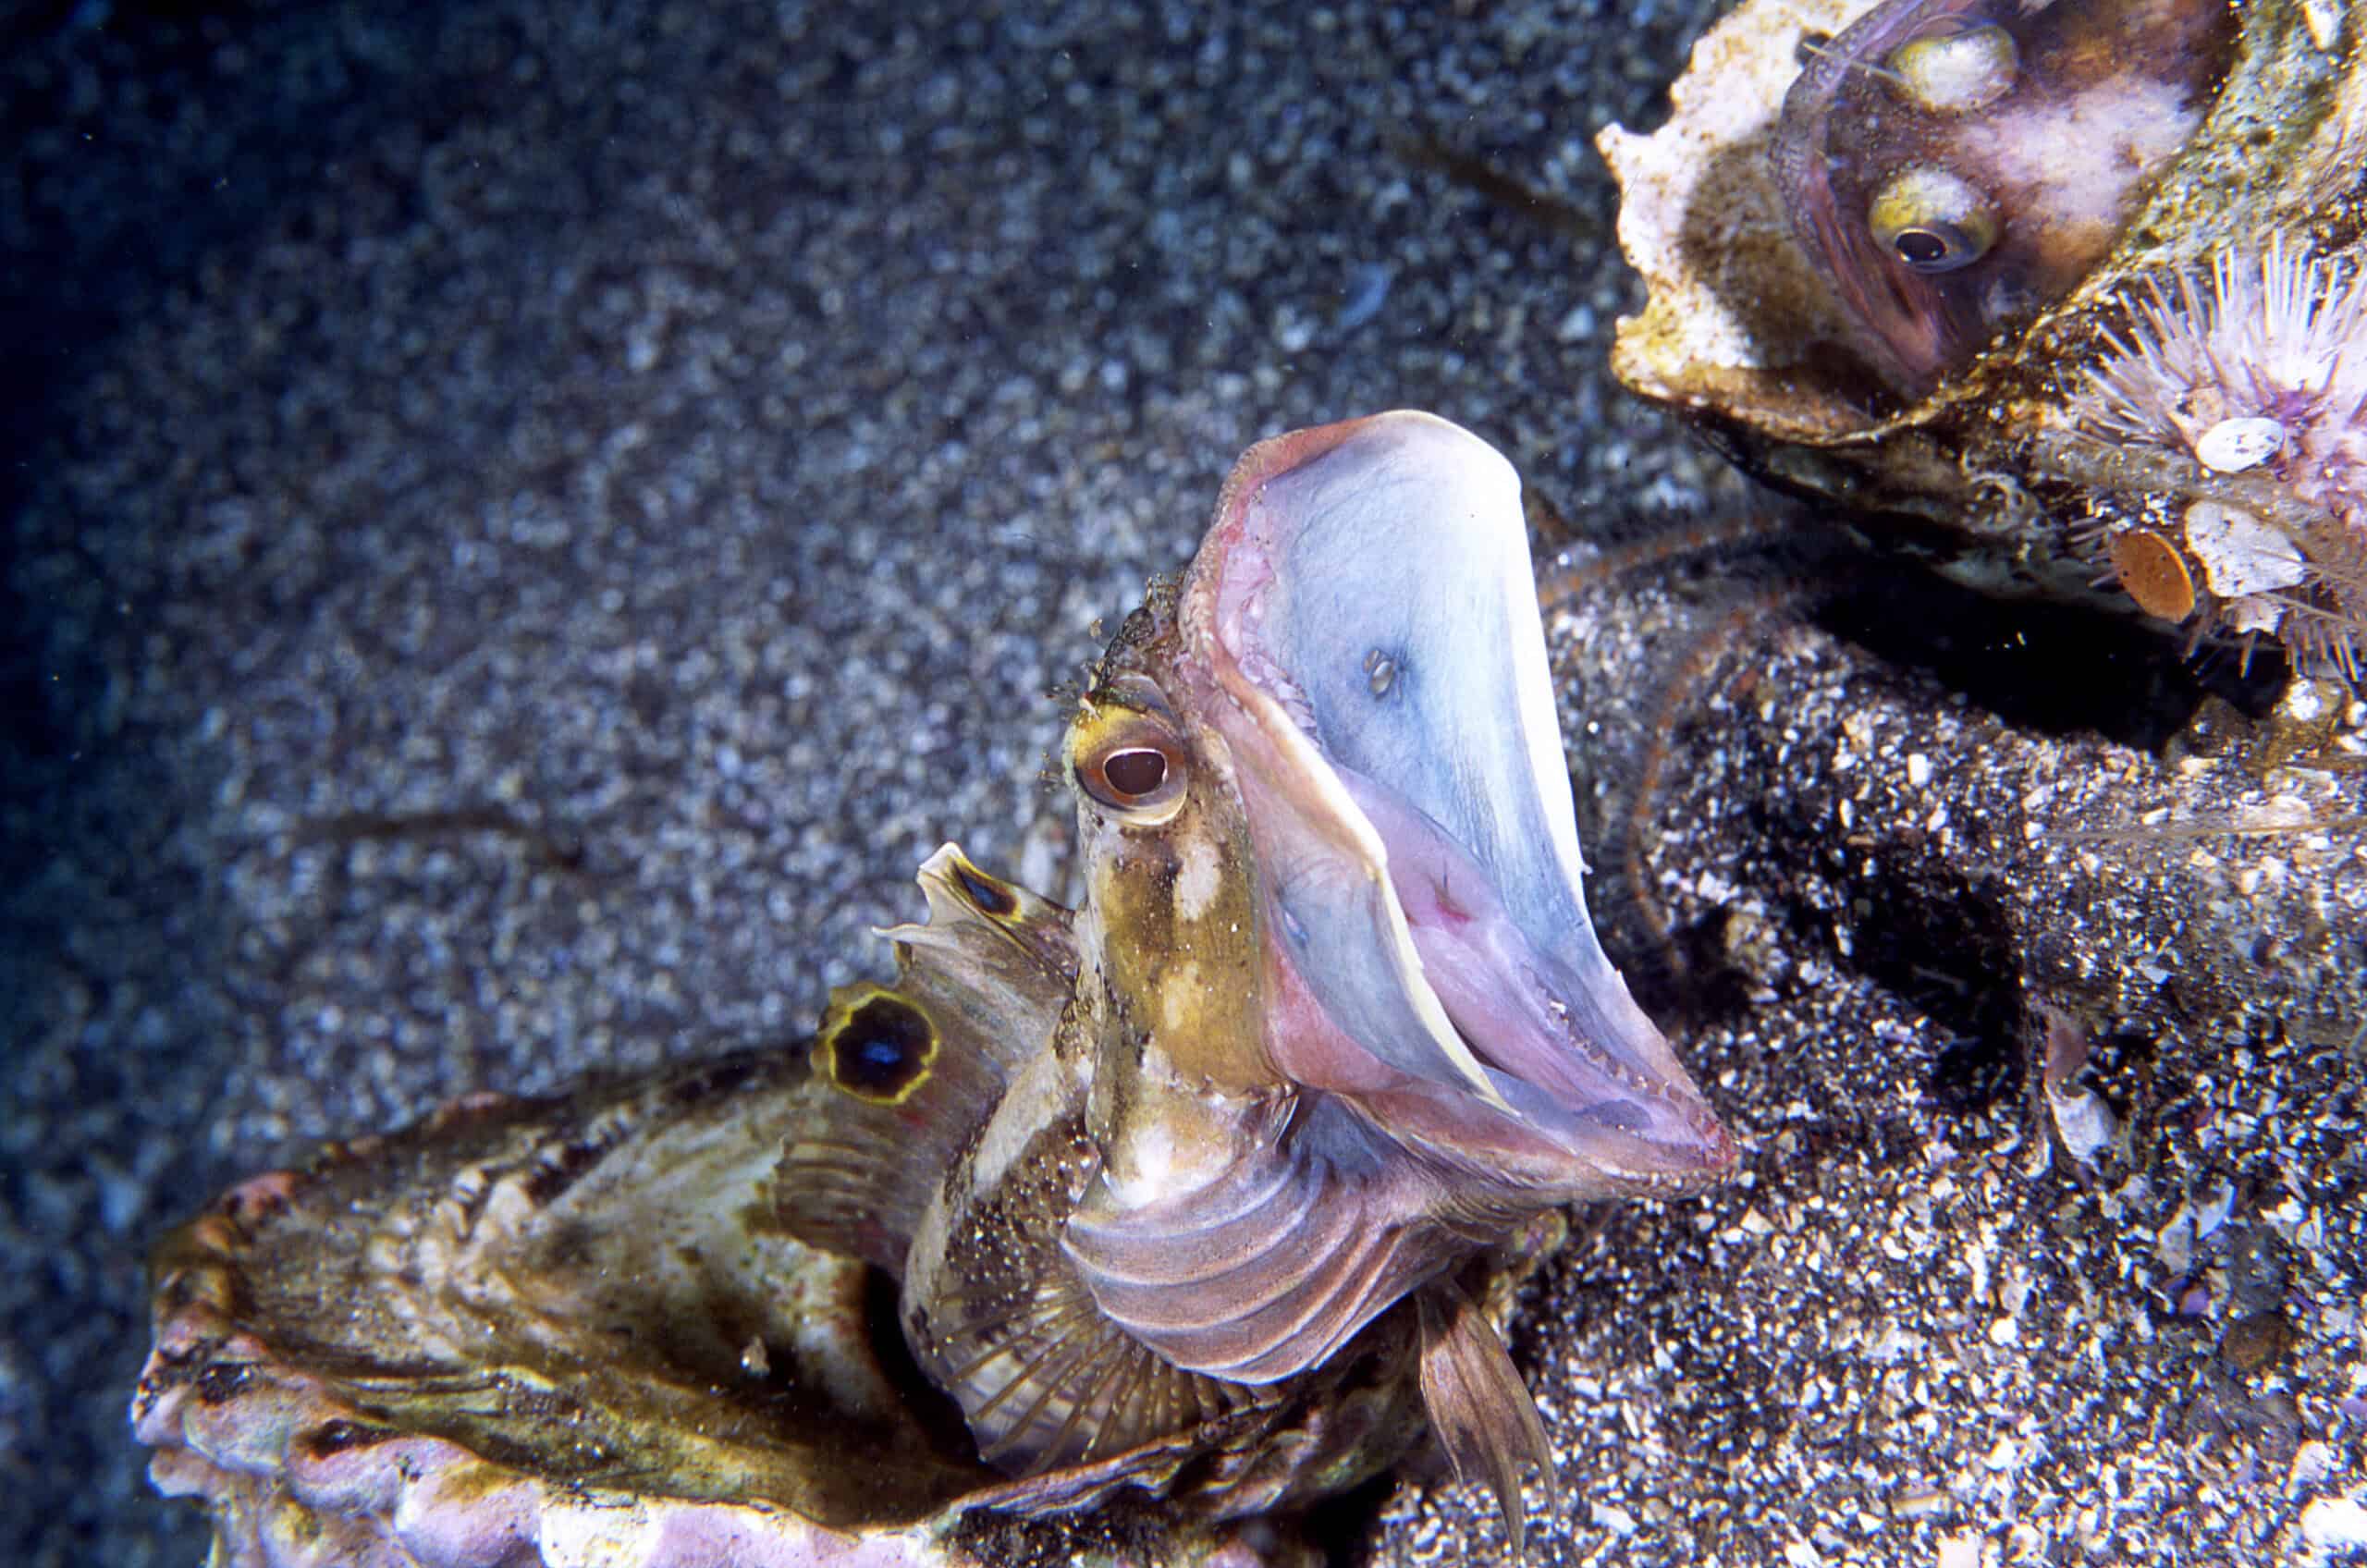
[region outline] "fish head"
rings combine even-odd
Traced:
[[[1233,1161],[1255,1107],[1288,1091],[1266,1050],[1264,911],[1257,851],[1224,737],[1203,721],[1200,687],[1179,643],[1173,580],[1157,582],[1105,655],[1067,732],[1061,765],[1077,800],[1085,908],[1079,923],[1078,1040],[1093,1060],[1080,1066],[1093,1085],[1089,1118],[1107,1179],[1120,1191],[1144,1198],[1202,1184]]]
[[[1417,1167],[1449,1211],[1504,1219],[1576,1198],[1694,1190],[1731,1170],[1735,1147],[1699,1091],[1601,951],[1586,913],[1574,806],[1556,720],[1516,474],[1485,441],[1430,415],[1400,411],[1277,437],[1246,453],[1222,491],[1214,525],[1181,582],[1158,590],[1106,656],[1069,732],[1063,762],[1078,796],[1087,902],[1079,927],[1097,1075],[1094,1121],[1122,1202],[1196,1182],[1220,1168],[1244,1128],[1326,1105],[1338,1159]]]
[[[1861,345],[1895,391],[1919,398],[1972,359],[2003,328],[2026,322],[2069,293],[2106,255],[2162,171],[2194,135],[2231,60],[2237,11],[2216,0],[1883,0],[1818,51],[1787,94],[1774,143],[1777,177],[1801,243],[1861,329]]]

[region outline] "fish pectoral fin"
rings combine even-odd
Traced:
[[[1119,1207],[1103,1189],[1088,1195],[1063,1228],[1061,1249],[1102,1312],[1171,1363],[1233,1382],[1264,1386],[1320,1366],[1359,1330],[1440,1268],[1449,1243],[1421,1221],[1429,1190],[1403,1164],[1346,1175],[1301,1126],[1289,1137],[1246,1150],[1223,1174],[1196,1190],[1131,1208]]]
[[[931,1362],[945,1368],[942,1380],[960,1404],[983,1458],[1009,1473],[1024,1476],[1100,1462],[1258,1403],[1257,1392],[1197,1374],[1166,1362],[1104,1316],[1080,1284],[1059,1270],[1011,1303],[943,1300],[934,1305],[924,1330]]]
[[[1533,1464],[1547,1484],[1550,1508],[1558,1509],[1556,1479],[1550,1445],[1533,1400],[1486,1316],[1458,1286],[1441,1279],[1423,1290],[1417,1297],[1421,1333],[1420,1386],[1431,1425],[1459,1480],[1485,1479],[1497,1498],[1516,1560],[1526,1553],[1520,1488],[1522,1467]]]

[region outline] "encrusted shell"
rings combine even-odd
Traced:
[[[2290,541],[2308,572],[2265,595],[2210,594],[2208,631],[2272,623],[2304,663],[2355,670],[2367,645],[2367,0],[2272,0],[2211,11],[2204,20],[2236,30],[2196,95],[2200,128],[2133,188],[2116,238],[2086,272],[1927,377],[1883,349],[1797,217],[1778,159],[1787,91],[1823,54],[1846,50],[1870,0],[1749,0],[1699,41],[1665,127],[1648,138],[1612,126],[1599,141],[1623,191],[1618,238],[1650,289],[1645,309],[1620,323],[1613,366],[1628,387],[1692,414],[1743,466],[1781,486],[1927,532],[1951,547],[1955,573],[1979,585],[2080,597],[2109,580],[2106,542],[2137,528],[2177,539],[2187,508],[2202,502],[2236,508]],[[1914,9],[1934,37],[1986,19],[1986,0],[1895,0],[1869,28]],[[2107,0],[2054,0],[2062,12]]]
[[[131,1412],[159,1489],[208,1504],[224,1568],[448,1568],[533,1561],[558,1568],[684,1568],[729,1562],[753,1568],[935,1568],[1009,1560],[1027,1515],[1086,1505],[1161,1471],[1162,1456],[1134,1452],[1035,1477],[1009,1480],[980,1466],[959,1425],[892,1352],[894,1312],[859,1262],[803,1248],[771,1223],[767,1194],[783,1120],[805,1084],[803,1052],[742,1055],[567,1099],[474,1096],[402,1132],[331,1147],[309,1167],[250,1179],[165,1240],[154,1257],[154,1339]],[[1165,1562],[1254,1561],[1228,1528],[1176,1519],[1161,1541]],[[1195,1454],[1176,1444],[1167,1473]]]

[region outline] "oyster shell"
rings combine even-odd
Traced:
[[[1973,584],[2079,597],[2118,578],[2121,602],[2203,635],[2274,633],[2307,668],[2356,670],[2367,636],[2367,299],[2360,237],[2367,222],[2367,4],[2292,0],[2223,8],[2213,0],[2064,0],[2028,9],[1984,0],[1749,0],[1698,43],[1667,125],[1648,138],[1612,126],[1599,142],[1621,186],[1620,242],[1650,289],[1646,308],[1620,324],[1613,368],[1631,389],[1685,410],[1748,470],[1784,487],[1914,529]]]
[[[507,1562],[539,1547],[546,1563],[677,1562],[693,1541],[748,1563],[806,1562],[870,1538],[869,1562],[927,1562],[965,1493],[992,1494],[990,1477],[910,1415],[910,1392],[877,1357],[862,1268],[754,1224],[778,1150],[778,1120],[805,1080],[803,1064],[788,1054],[736,1057],[609,1093],[545,1102],[485,1096],[455,1104],[404,1132],[329,1147],[308,1168],[251,1178],[166,1240],[154,1256],[154,1343],[132,1412],[160,1490],[205,1498],[215,1517],[218,1557],[233,1564]],[[603,1220],[630,1207],[631,1226]]]
[[[1061,1554],[1026,1517],[1085,1508],[1124,1488],[1160,1488],[1201,1452],[1189,1434],[1055,1472],[1012,1479],[980,1464],[954,1410],[923,1384],[895,1339],[893,1297],[859,1260],[802,1245],[776,1223],[770,1192],[781,1135],[822,1090],[797,1052],[751,1052],[564,1098],[469,1097],[399,1133],[328,1146],[307,1167],[252,1177],[166,1238],[153,1256],[153,1343],[131,1412],[160,1491],[203,1500],[215,1517],[216,1562],[246,1568],[542,1563],[549,1568],[837,1563],[891,1568],[1007,1562],[1029,1547]],[[1249,1562],[1236,1528],[1166,1513],[1153,1551],[1112,1552],[1118,1561]],[[1513,1270],[1485,1301],[1497,1318],[1508,1310]]]

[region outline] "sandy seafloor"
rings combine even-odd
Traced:
[[[1592,134],[1655,120],[1706,7],[1570,4],[21,6],[6,40],[0,291],[10,384],[0,843],[0,1560],[37,1565],[195,1563],[196,1511],[148,1494],[123,1406],[144,1348],[141,1251],[161,1229],[239,1174],[482,1086],[532,1092],[584,1072],[790,1040],[834,985],[878,970],[868,930],[916,909],[911,868],[957,834],[975,859],[1056,879],[1067,808],[1041,778],[1058,701],[1149,572],[1180,565],[1219,478],[1263,434],[1401,404],[1472,426],[1507,451],[1582,535],[1745,493],[1667,420],[1621,395],[1600,368],[1630,285],[1607,239],[1611,190]],[[1749,1152],[1748,1183],[1698,1205],[1587,1220],[1515,1339],[1563,1452],[1564,1510],[1539,1525],[1537,1561],[1646,1562],[2300,1561],[2306,1522],[2358,1496],[2366,1398],[2357,976],[2363,870],[2356,829],[2241,839],[2199,869],[2182,839],[2116,883],[2128,918],[2054,945],[2048,922],[2101,888],[2114,851],[1993,896],[1953,850],[1947,810],[1819,788],[1888,758],[1918,790],[1959,788],[1959,833],[1990,779],[2030,815],[2277,811],[2301,825],[2345,808],[2327,779],[2172,775],[2116,703],[2042,721],[2015,707],[2015,682],[2088,690],[2079,664],[2013,662],[2021,630],[1982,631],[1978,691],[1908,638],[1870,653],[1773,609],[1749,692],[1710,682],[1663,827],[1619,803],[1685,626],[1717,619],[1714,590],[1654,582],[1557,617],[1588,827],[1629,836],[1682,929],[1719,909],[1726,981],[1708,995],[1648,986]],[[2082,1008],[2103,1089],[2134,1130],[2098,1171],[2051,1155],[2018,1069],[2040,1004]],[[1341,1551],[1353,1561],[1493,1561],[1490,1510],[1456,1489],[1410,1486],[1375,1500]],[[1429,145],[1484,161],[1580,215],[1574,230],[1441,174]],[[2160,651],[2117,635],[2065,655],[2195,698]],[[2254,921],[2237,960],[2129,935]],[[1913,824],[1906,856],[1883,861],[1831,825]],[[1649,956],[1634,903],[1605,897],[1611,944]]]

